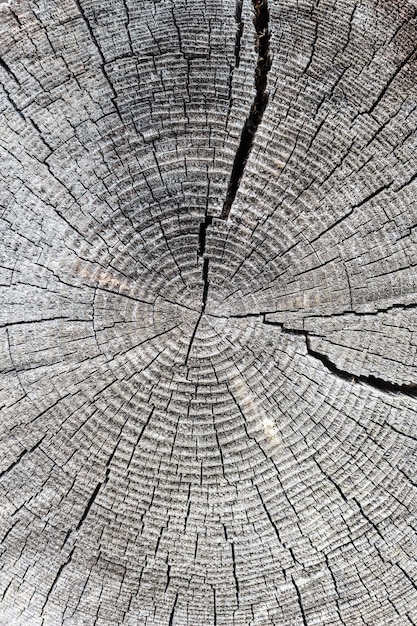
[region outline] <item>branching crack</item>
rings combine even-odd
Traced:
[[[255,73],[255,84],[256,94],[248,116],[243,127],[238,148],[236,152],[229,184],[220,218],[226,220],[229,216],[232,205],[236,196],[247,161],[252,148],[256,132],[261,121],[268,102],[267,81],[267,76],[271,66],[270,48],[269,11],[267,0],[253,0],[255,14],[253,21],[256,32],[256,41],[255,48],[258,55]],[[240,39],[238,30],[235,50],[236,62],[240,61]],[[236,20],[240,17],[242,8],[238,1],[236,11]],[[239,18],[238,27],[244,28]]]

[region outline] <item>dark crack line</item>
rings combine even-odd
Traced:
[[[154,412],[155,407],[153,406],[146,420],[143,425],[134,445],[133,445],[132,449],[127,465],[128,469],[130,467],[132,460],[136,450],[137,450],[140,442],[150,422]],[[136,396],[138,392],[136,392],[132,397],[132,399]]]
[[[108,470],[106,470],[106,476],[104,481],[98,483],[89,499],[75,530],[77,531],[80,529],[88,515],[90,510],[93,505],[96,498],[103,484],[107,483],[108,477]]]
[[[327,554],[324,554],[324,558],[326,563],[326,566],[330,574],[336,594],[336,599],[335,597],[337,611],[339,616],[339,618],[343,626],[347,626],[346,622],[343,620],[340,608],[340,591],[338,587],[337,581],[333,571],[330,566],[329,560]]]
[[[187,366],[190,353],[192,348],[196,333],[198,329],[203,313],[203,310],[199,316],[193,331],[189,344],[184,364],[185,365]]]
[[[173,605],[169,619],[169,626],[173,626],[174,622],[174,618],[176,607],[178,600],[179,592],[177,591],[174,601]]]
[[[379,390],[385,392],[398,394],[399,393],[413,397],[417,397],[417,384],[400,384],[392,383],[381,378],[370,375],[356,375],[341,369],[326,356],[315,350],[311,346],[311,341],[309,333],[305,330],[291,329],[286,328],[283,323],[267,321],[264,315],[263,323],[267,325],[279,327],[283,333],[293,335],[302,336],[305,340],[308,354],[322,363],[326,369],[339,378],[354,383],[361,383]]]
[[[305,313],[303,320],[314,319],[328,319],[347,316],[350,315],[359,317],[374,316],[381,314],[389,313],[395,310],[401,311],[409,309],[417,309],[417,302],[410,302],[412,303],[392,304],[384,308],[378,308],[371,311],[358,311],[353,308],[342,310],[343,311],[328,314],[322,313]],[[264,311],[257,314],[248,314],[239,316],[237,315],[230,316],[231,318],[240,317],[249,317],[263,314],[270,315],[280,313],[298,313],[299,311],[293,309],[293,310],[288,311],[284,309],[279,309],[272,311]]]
[[[344,502],[348,503],[348,500],[346,496],[337,482],[333,479],[331,475],[326,473],[325,471],[315,457],[316,456],[312,456],[313,460],[316,464],[320,471],[324,476],[333,486],[337,491]]]
[[[279,543],[285,547],[281,539],[281,537],[278,528],[276,524],[272,518],[271,514],[266,506],[262,496],[260,492],[259,488],[255,483],[255,487],[257,491],[260,501],[269,521],[274,531]]]
[[[271,66],[270,48],[269,11],[267,0],[252,0],[255,14],[253,20],[256,32],[255,49],[258,55],[255,73],[255,86],[256,94],[248,116],[242,129],[240,141],[233,164],[231,177],[222,211],[219,217],[224,220],[228,218],[233,202],[236,196],[246,163],[252,148],[256,132],[268,102],[268,94],[266,90],[267,82],[267,76]],[[206,213],[205,220],[200,224],[199,231],[198,256],[204,257],[202,273],[203,277],[203,288],[202,309],[193,331],[188,348],[185,360],[187,366],[189,357],[198,328],[206,308],[209,286],[208,274],[209,270],[209,260],[205,255],[207,231],[214,218]],[[235,20],[237,25],[235,44],[235,63],[238,68],[240,61],[240,49],[243,30],[242,12],[243,0],[236,0]]]
[[[83,318],[76,319],[78,318],[63,316],[53,316],[55,317],[36,319],[22,320],[10,322],[5,323],[0,325],[1,329],[5,328],[9,328],[13,326],[18,326],[32,324],[37,324],[54,321],[60,320],[64,320],[68,322],[91,322],[91,319],[87,318],[83,319]],[[42,350],[47,350],[50,348],[45,348]]]
[[[119,445],[123,429],[127,423],[127,419],[121,429],[115,445],[106,463],[105,470],[105,475],[103,480],[97,484],[92,494],[89,499],[80,519],[79,520],[75,530],[79,531],[88,515],[102,487],[107,484],[110,476],[110,466],[117,450]],[[141,435],[148,424],[153,412],[153,409],[150,415],[142,430]]]
[[[392,75],[388,79],[384,86],[381,90],[371,107],[368,109],[367,114],[371,115],[379,104],[397,77],[411,60],[416,52],[416,48],[413,48],[403,60],[401,63],[399,63]]]
[[[207,229],[212,223],[212,216],[206,215],[204,222],[200,224],[199,236],[199,240],[198,255],[204,257],[202,273],[203,283],[202,311],[195,330],[196,330],[201,317],[205,310],[207,301],[209,285],[208,275],[209,267],[209,259],[205,255],[206,241]]]
[[[217,609],[216,594],[216,590],[214,586],[212,590],[213,592],[213,612],[214,626],[217,626]]]
[[[204,257],[203,262],[202,276],[203,284],[203,292],[201,310],[193,331],[189,344],[184,364],[187,366],[190,354],[196,334],[206,307],[209,287],[208,273],[209,271],[209,259],[205,257],[206,235],[207,229],[212,223],[212,216],[206,216],[205,221],[200,224],[198,248],[198,256]]]
[[[236,0],[235,19],[237,27],[235,41],[235,50],[234,48],[235,56],[235,67],[238,68],[240,64],[240,59],[241,41],[243,34],[244,23],[242,20],[242,14],[243,0]]]
[[[204,313],[206,306],[208,294],[209,284],[208,276],[209,264],[209,259],[205,257],[203,265],[203,294],[202,309],[202,313]]]
[[[109,86],[112,93],[112,97],[110,99],[121,121],[123,121],[122,117],[117,101],[117,93],[115,89],[111,79],[107,71],[106,66],[106,59],[94,32],[89,19],[86,14],[79,0],[74,0],[80,15],[85,24],[91,39],[96,49],[100,59],[100,66],[103,74]]]
[[[231,176],[220,218],[226,220],[230,213],[232,205],[235,199],[248,158],[252,149],[256,132],[261,121],[268,102],[267,81],[267,76],[271,66],[270,48],[269,11],[267,0],[253,0],[255,14],[253,21],[256,32],[256,39],[255,48],[258,55],[255,73],[255,86],[256,94],[248,116],[244,124],[233,164]],[[240,42],[243,26],[241,19],[241,3],[237,2],[236,21],[238,21],[238,32],[236,38],[235,53],[237,66],[240,56]]]
[[[236,196],[246,163],[252,148],[256,132],[268,102],[268,94],[266,90],[267,82],[267,75],[271,66],[271,58],[269,52],[270,33],[269,28],[269,10],[267,0],[253,0],[255,14],[253,20],[256,32],[256,39],[255,48],[258,55],[255,73],[255,83],[256,95],[242,130],[240,141],[234,160],[231,177],[222,211],[219,217],[224,220],[228,218],[233,202]],[[185,360],[187,366],[189,357],[197,331],[206,307],[209,287],[208,273],[209,269],[209,259],[205,256],[207,229],[212,223],[213,217],[206,213],[205,220],[200,224],[199,233],[198,256],[204,257],[202,275],[203,273],[203,288],[202,309],[191,337]],[[242,13],[243,0],[237,0],[235,16],[237,27],[235,46],[236,68],[240,62],[240,47],[243,30]]]
[[[235,589],[237,606],[238,608],[240,603],[239,600],[239,583],[236,570],[235,544],[232,540],[230,543],[231,548],[232,564],[232,566],[233,576],[235,584]]]
[[[212,223],[212,216],[206,216],[205,221],[200,224],[199,235],[199,241],[198,256],[204,256],[206,243],[206,237],[207,229]]]
[[[58,582],[59,579],[63,571],[70,563],[72,559],[75,550],[75,546],[70,553],[66,561],[60,565],[60,566],[55,577],[49,590],[46,596],[45,601],[42,607],[41,612],[42,614],[49,600],[49,598]]]
[[[7,74],[11,76],[14,81],[20,86],[20,82],[16,75],[10,67],[4,60],[3,58],[0,58],[0,66]]]
[[[355,375],[340,369],[326,356],[318,352],[311,348],[309,335],[305,334],[307,350],[309,355],[321,361],[324,366],[332,373],[340,378],[354,382],[359,382],[385,392],[400,393],[415,397],[417,396],[417,384],[400,384],[392,383],[381,378],[370,375]]]
[[[1,478],[8,473],[17,466],[24,457],[28,454],[30,454],[34,452],[42,443],[46,436],[46,433],[37,443],[33,445],[30,449],[26,448],[19,454],[15,461],[10,464],[6,469],[1,472],[0,473],[0,478]]]
[[[209,266],[209,259],[205,258],[203,264],[203,292],[202,309],[195,326],[189,344],[184,364],[187,365],[189,357],[197,331],[206,308],[207,299],[209,286],[208,274]]]
[[[291,576],[292,582],[296,592],[299,606],[304,626],[308,626],[308,622],[307,622],[305,610],[303,605],[302,600],[301,594],[293,576]]]

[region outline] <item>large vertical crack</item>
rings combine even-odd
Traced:
[[[261,121],[268,102],[267,77],[271,64],[269,49],[270,32],[269,27],[269,9],[267,0],[252,0],[254,9],[254,16],[253,21],[256,33],[255,49],[257,53],[257,62],[255,70],[255,97],[248,116],[245,121],[241,134],[239,145],[236,153],[225,201],[219,218],[225,220],[227,219],[238,190],[248,157],[251,151],[256,132]],[[209,285],[208,275],[209,269],[209,259],[205,255],[207,229],[212,223],[213,217],[206,213],[205,221],[200,224],[199,232],[198,255],[204,258],[202,271],[203,287],[202,308],[191,336],[185,359],[185,365],[187,365],[196,334],[206,307]],[[243,0],[236,0],[236,6],[235,17],[237,28],[235,43],[235,63],[238,68],[240,61],[240,51],[243,29],[242,12]]]
[[[255,48],[258,54],[255,72],[255,97],[248,116],[245,121],[241,134],[239,145],[235,157],[230,180],[220,218],[226,220],[229,216],[232,205],[236,196],[247,161],[252,148],[257,129],[261,121],[268,102],[267,81],[267,76],[271,66],[270,48],[269,11],[267,0],[253,0],[255,14],[253,20],[256,32],[256,41]],[[237,61],[240,57],[240,38],[237,36],[235,52]],[[239,2],[235,13],[239,18],[239,26],[241,22],[241,3],[239,12]]]

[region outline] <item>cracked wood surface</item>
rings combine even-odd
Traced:
[[[2,384],[0,396],[0,624],[10,626],[315,626],[375,626],[417,624],[416,510],[417,308],[416,236],[417,6],[410,0],[215,0],[196,1],[11,0],[0,4],[0,149],[1,156],[0,345]]]

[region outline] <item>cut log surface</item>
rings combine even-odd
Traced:
[[[1,159],[0,354],[2,381],[0,400],[0,626],[376,626],[417,624],[417,427],[417,3],[412,0],[133,0],[11,0],[0,4],[0,155]]]

